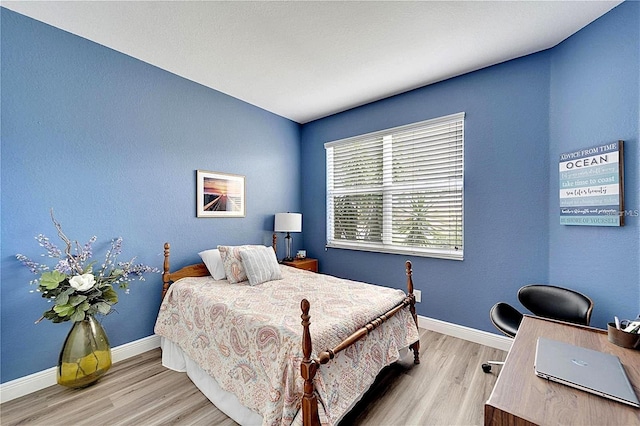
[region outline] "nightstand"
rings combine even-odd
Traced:
[[[318,273],[318,259],[306,258],[304,259],[295,259],[291,261],[282,261],[282,264],[296,268],[310,271]]]

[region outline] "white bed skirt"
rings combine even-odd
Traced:
[[[163,366],[172,370],[179,372],[186,372],[188,376],[192,381],[214,405],[229,417],[241,425],[246,426],[258,426],[262,424],[262,416],[241,404],[235,395],[224,390],[218,385],[217,381],[208,374],[186,355],[178,345],[168,339],[161,337],[162,361]]]
[[[262,425],[262,416],[254,411],[241,404],[235,395],[222,389],[214,378],[212,377],[201,368],[190,358],[183,351],[179,346],[167,338],[161,337],[162,361],[163,366],[172,370],[179,372],[186,372],[188,376],[203,394],[221,411],[236,422],[243,426],[255,426]],[[341,416],[340,420],[356,405],[368,389],[365,389],[355,401],[351,405],[349,409]],[[402,359],[409,354],[409,348],[406,347],[399,350],[400,355],[398,359]],[[301,424],[301,417],[299,414],[294,421],[294,425]]]

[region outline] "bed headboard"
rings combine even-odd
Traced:
[[[164,248],[164,252],[163,275],[162,273],[163,282],[162,299],[163,299],[171,283],[185,277],[198,277],[209,276],[210,274],[205,264],[202,262],[195,264],[188,265],[172,273],[170,271],[170,244],[165,241]],[[272,246],[275,253],[276,251],[277,237],[275,233],[272,236]]]
[[[167,241],[164,245],[164,255],[163,272],[162,276],[163,280],[163,286],[162,297],[163,299],[171,283],[176,281],[181,278],[188,277],[198,277],[210,275],[206,265],[202,262],[196,264],[188,265],[172,273],[170,271],[170,263],[169,259],[170,255],[170,245]]]

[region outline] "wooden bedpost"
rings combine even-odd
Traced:
[[[171,284],[180,279],[186,277],[201,277],[210,276],[210,273],[203,262],[196,264],[188,265],[172,273],[170,270],[170,245],[167,241],[164,245],[164,257],[162,278],[163,282],[162,295],[163,300]]]
[[[309,313],[310,307],[310,302],[304,298],[301,302],[303,334],[302,338],[303,358],[301,365],[301,375],[304,380],[302,403],[303,426],[319,426],[320,422],[318,412],[318,402],[315,394],[313,382],[318,366],[315,360],[311,359],[312,345],[309,327],[310,323],[310,317]]]
[[[410,311],[415,323],[417,329],[418,327],[418,320],[415,308],[415,301],[414,288],[412,280],[412,266],[411,262],[407,260],[405,264],[406,269],[407,281],[407,291],[411,302],[410,305]],[[420,341],[418,340],[410,346],[414,353],[414,364],[419,364],[420,362],[419,355]]]
[[[164,252],[163,275],[163,281],[162,300],[169,288],[169,276],[168,276],[170,269],[169,257],[170,253],[170,245],[167,241],[164,245]]]
[[[277,258],[277,237],[276,233],[273,233],[272,238],[272,247],[275,253]]]

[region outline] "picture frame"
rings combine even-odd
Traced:
[[[207,218],[224,217],[228,218],[237,217],[245,217],[246,213],[245,200],[245,176],[211,171],[197,170],[196,183],[197,191],[197,217],[202,218]]]

